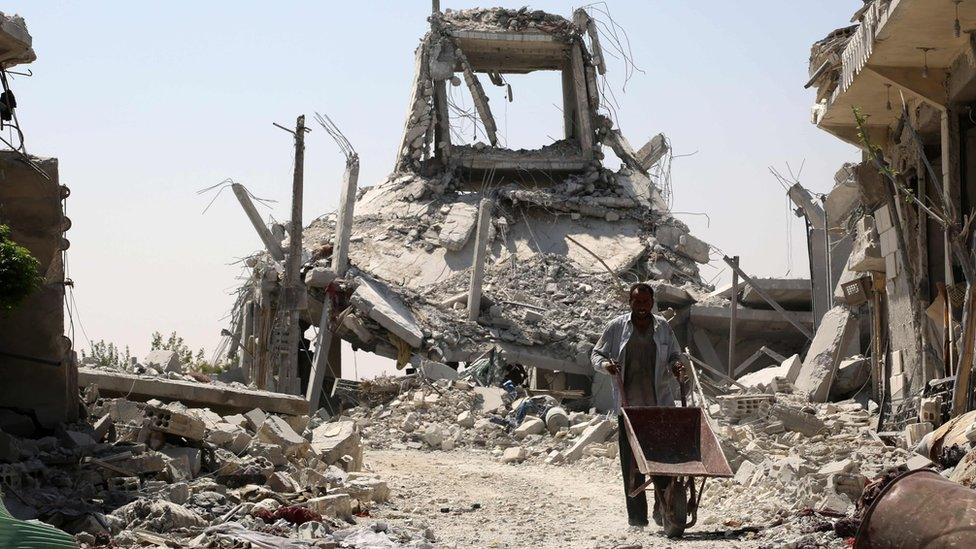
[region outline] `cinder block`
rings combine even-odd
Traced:
[[[897,240],[897,232],[892,228],[878,234],[879,235],[880,251],[882,256],[887,256],[895,253],[898,251]]]
[[[886,279],[889,280],[893,279],[899,275],[900,271],[900,267],[897,258],[897,254],[890,254],[885,256],[885,269]]]
[[[893,227],[888,207],[886,205],[874,211],[875,224],[879,233],[886,231]]]

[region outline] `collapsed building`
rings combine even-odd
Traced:
[[[338,340],[412,367],[431,361],[457,368],[487,355],[520,373],[533,389],[576,392],[600,409],[609,408],[609,379],[593,375],[588,355],[607,321],[625,308],[625,287],[634,282],[651,281],[657,289],[657,306],[670,317],[680,341],[687,341],[719,380],[780,361],[802,349],[815,325],[808,281],[768,280],[754,284],[777,294],[789,310],[774,309],[746,283],[715,292],[702,281],[698,266],[712,260],[713,250],[670,213],[661,174],[671,145],[661,133],[636,150],[613,123],[601,95],[606,67],[596,21],[579,9],[571,20],[545,12],[496,8],[433,12],[429,30],[418,46],[407,116],[392,173],[382,184],[358,188],[359,159],[346,141],[347,162],[339,211],[315,219],[300,235],[303,250],[302,283],[308,295],[296,326],[289,326],[286,311],[293,309],[284,250],[293,243],[282,225],[269,229],[258,219],[255,223],[266,249],[247,260],[253,272],[239,294],[231,328],[231,350],[241,349],[242,376],[260,388],[295,393],[297,378],[311,400],[324,378],[333,386],[343,374]],[[512,100],[512,75],[551,70],[560,73],[564,136],[539,149],[505,149],[485,86],[502,86]],[[734,351],[726,356],[732,302],[744,291]],[[457,125],[473,118],[482,141],[462,144]],[[319,327],[316,346],[295,343],[310,325]],[[607,168],[603,151],[612,151],[621,161],[617,171]],[[465,112],[453,95],[467,93],[474,108]],[[234,186],[246,210],[254,212],[243,188]]]

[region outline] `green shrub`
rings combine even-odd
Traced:
[[[26,248],[10,240],[10,228],[6,225],[0,224],[0,310],[10,310],[18,305],[41,284],[42,280],[39,271],[40,263]]]

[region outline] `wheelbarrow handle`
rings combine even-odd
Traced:
[[[618,393],[621,407],[628,407],[629,405],[627,401],[626,394],[624,390],[622,376],[619,366],[615,361],[611,361],[614,365],[616,370],[612,377]]]

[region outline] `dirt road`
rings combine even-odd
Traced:
[[[669,540],[653,525],[640,532],[628,531],[619,472],[614,473],[611,467],[552,466],[534,463],[505,465],[485,453],[463,450],[451,452],[424,452],[409,450],[370,450],[365,457],[369,465],[389,483],[393,494],[391,503],[377,508],[374,516],[381,519],[426,523],[433,528],[441,547],[571,548],[662,547],[756,547],[756,542],[743,539],[728,539],[722,534],[695,526],[682,541]]]

